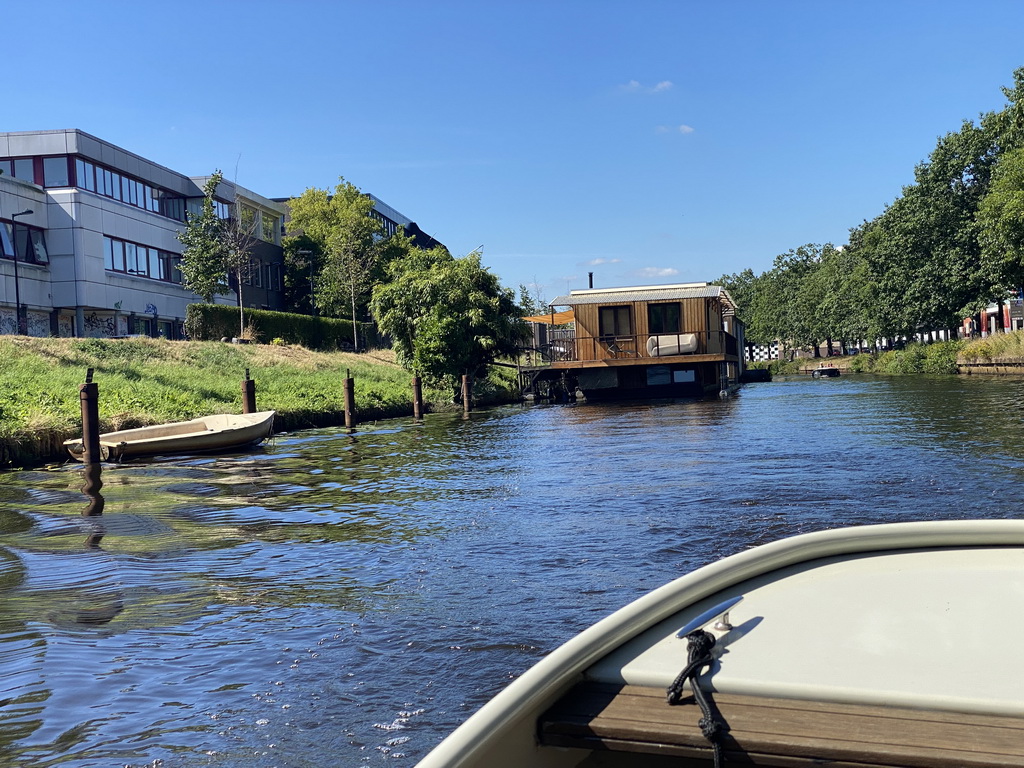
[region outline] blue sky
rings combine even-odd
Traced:
[[[185,174],[203,176],[220,167],[228,178],[269,197],[296,195],[308,187],[332,188],[340,176],[386,201],[461,256],[482,245],[484,263],[510,288],[529,283],[544,300],[586,284],[589,271],[598,287],[708,280],[749,267],[762,273],[777,255],[805,243],[845,243],[850,228],[879,214],[913,178],[913,166],[926,158],[940,136],[1005,103],[1001,90],[1024,63],[1024,2],[1009,0],[805,2],[497,1],[324,2],[64,2],[8,4],[4,9],[5,47],[4,130],[79,128]]]

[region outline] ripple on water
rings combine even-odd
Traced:
[[[283,436],[254,455],[168,459],[110,467],[102,473],[103,514],[82,492],[82,468],[5,474],[0,485],[0,721],[6,760],[22,764],[183,766],[413,763],[484,701],[564,640],[641,594],[700,565],[760,543],[824,527],[913,519],[1016,515],[1007,493],[1024,471],[1024,451],[1016,431],[1024,404],[1014,383],[848,376],[834,383],[795,379],[748,387],[730,400],[500,409],[472,416],[434,414],[422,425],[399,422],[354,431],[320,430]]]

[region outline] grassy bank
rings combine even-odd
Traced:
[[[258,409],[278,411],[278,431],[344,424],[342,381],[348,370],[355,381],[356,407],[360,421],[411,414],[411,376],[395,364],[391,352],[351,353],[317,353],[294,345],[236,345],[217,342],[174,342],[146,338],[119,340],[0,337],[0,466],[24,465],[65,458],[62,440],[80,435],[79,385],[84,382],[87,368],[95,369],[94,380],[99,387],[101,431],[107,431],[188,419],[213,413],[241,412],[241,384],[246,367],[255,383]],[[475,394],[481,400],[499,400],[510,395],[507,377],[476,383]],[[424,388],[429,411],[453,408],[450,392]]]
[[[790,362],[773,360],[768,366],[774,375],[798,374],[805,369],[815,367],[820,363],[827,363],[854,372],[888,374],[957,374],[958,364],[973,363],[1004,363],[1015,364],[1024,363],[1024,330],[1010,333],[1001,333],[968,341],[958,340],[925,344],[910,344],[905,349],[873,354],[861,354],[847,357],[814,359],[802,358]]]

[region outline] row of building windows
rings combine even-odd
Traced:
[[[78,187],[178,221],[185,221],[186,199],[181,196],[81,158],[68,156],[47,156],[10,159],[0,159],[0,171],[17,178],[35,183],[46,188]],[[217,213],[223,213],[222,218],[227,218],[228,206],[223,202]]]
[[[75,186],[178,221],[185,221],[186,201],[184,197],[176,195],[133,178],[80,158],[74,158]],[[46,174],[46,162],[53,160],[66,160],[66,158],[48,158],[44,158],[44,186],[69,186],[69,181],[66,177],[63,184],[49,182],[59,180],[56,176],[52,177]]]
[[[368,214],[371,218],[375,219],[381,223],[384,230],[384,237],[391,237],[397,232],[398,226],[394,221],[380,213],[374,209],[371,209]]]
[[[252,237],[258,238],[266,242],[277,243],[277,232],[279,225],[279,218],[270,213],[239,203],[239,224],[243,232]]]
[[[43,231],[18,223],[16,227],[7,222],[0,222],[0,255],[6,258],[14,258],[16,252],[18,261],[39,264],[46,264],[49,260]]]
[[[198,214],[202,198],[189,199],[79,157],[67,156],[47,156],[12,159],[0,159],[0,171],[12,176],[38,184],[46,188],[78,187],[163,216],[184,223],[188,210]],[[276,243],[280,217],[241,204],[240,212],[242,226],[253,236],[270,243]],[[216,215],[223,220],[231,219],[232,204],[215,199],[214,204]]]
[[[160,280],[177,284],[183,282],[179,268],[180,255],[105,236],[104,241],[105,266],[107,270]]]
[[[134,275],[179,284],[183,281],[179,267],[180,255],[122,240],[104,236],[105,268],[110,271]],[[259,259],[252,259],[248,269],[242,269],[243,285],[278,291],[283,290],[283,266],[278,263],[265,263]]]
[[[283,269],[280,263],[266,263],[258,259],[253,259],[250,263],[249,268],[242,271],[243,284],[254,287],[263,288],[274,291],[283,291]]]

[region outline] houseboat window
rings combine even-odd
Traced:
[[[599,314],[600,336],[632,336],[632,330],[629,306],[614,306],[612,307],[600,307]]]
[[[680,303],[648,304],[648,314],[649,334],[669,334],[681,332]]]

